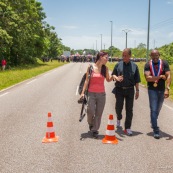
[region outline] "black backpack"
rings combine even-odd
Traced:
[[[78,91],[79,95],[81,95],[83,88],[86,78],[86,73],[85,73],[82,78],[79,85]],[[89,77],[88,75],[89,79],[88,86],[86,89],[87,92],[89,86],[91,74],[92,74],[93,67],[94,66],[90,65],[89,70]]]

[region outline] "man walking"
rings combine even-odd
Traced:
[[[122,118],[122,113],[124,102],[125,99],[126,118],[125,121],[125,128],[124,132],[128,135],[132,135],[131,127],[133,114],[133,108],[134,96],[135,94],[135,99],[138,99],[139,95],[139,88],[140,76],[139,72],[138,67],[134,62],[130,61],[131,55],[131,49],[127,48],[123,50],[122,56],[123,60],[116,64],[112,73],[114,80],[116,81],[115,85],[114,92],[116,99],[116,104],[115,108],[117,116],[117,127],[121,126],[120,125],[120,121]]]
[[[151,60],[145,64],[144,70],[144,74],[147,82],[148,88],[148,92],[150,108],[150,112],[151,124],[154,134],[154,138],[158,139],[160,138],[159,129],[158,124],[157,126],[157,121],[159,114],[160,111],[163,104],[164,98],[168,98],[169,96],[170,85],[171,83],[170,69],[168,64],[167,61],[159,59],[160,55],[160,54],[158,50],[152,50],[150,54]],[[166,82],[166,89],[165,86],[165,80]]]

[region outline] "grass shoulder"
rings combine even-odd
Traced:
[[[0,90],[4,89],[18,83],[36,76],[45,72],[63,65],[67,63],[59,62],[56,60],[51,61],[53,62],[43,62],[39,60],[38,60],[37,64],[29,65],[25,65],[18,67],[14,67],[10,69],[8,69],[4,71],[0,71]]]

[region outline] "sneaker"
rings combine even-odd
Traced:
[[[133,133],[132,133],[131,129],[125,129],[124,131],[127,135],[132,136]]]
[[[117,128],[120,127],[120,120],[117,120],[116,128],[117,126]]]
[[[160,137],[159,132],[154,132],[154,138],[156,139],[160,139]]]

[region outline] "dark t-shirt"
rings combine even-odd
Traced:
[[[118,76],[123,75],[123,79],[124,78],[122,82],[118,82],[118,80],[115,84],[116,87],[130,87],[135,86],[135,84],[140,82],[141,80],[140,81],[140,76],[138,68],[138,66],[134,63],[130,61],[130,62],[126,64],[126,63],[123,62],[123,70],[122,74],[118,74],[118,69],[119,63],[116,64],[112,73],[112,75],[114,75]],[[132,63],[136,66],[135,71],[134,73],[132,69],[132,64],[130,63]]]
[[[147,82],[148,88],[148,89],[153,90],[165,90],[165,80],[161,79],[159,79],[157,87],[155,87],[153,86],[154,82]],[[162,70],[163,70],[161,74],[159,75],[165,75],[165,72],[170,71],[169,65],[168,65],[167,61],[163,60],[162,61]],[[144,72],[149,71],[151,72],[150,68],[150,64],[148,61],[145,65],[144,70]],[[157,62],[155,65],[154,63],[154,68],[156,71],[157,73],[158,69],[158,65],[159,65]]]

